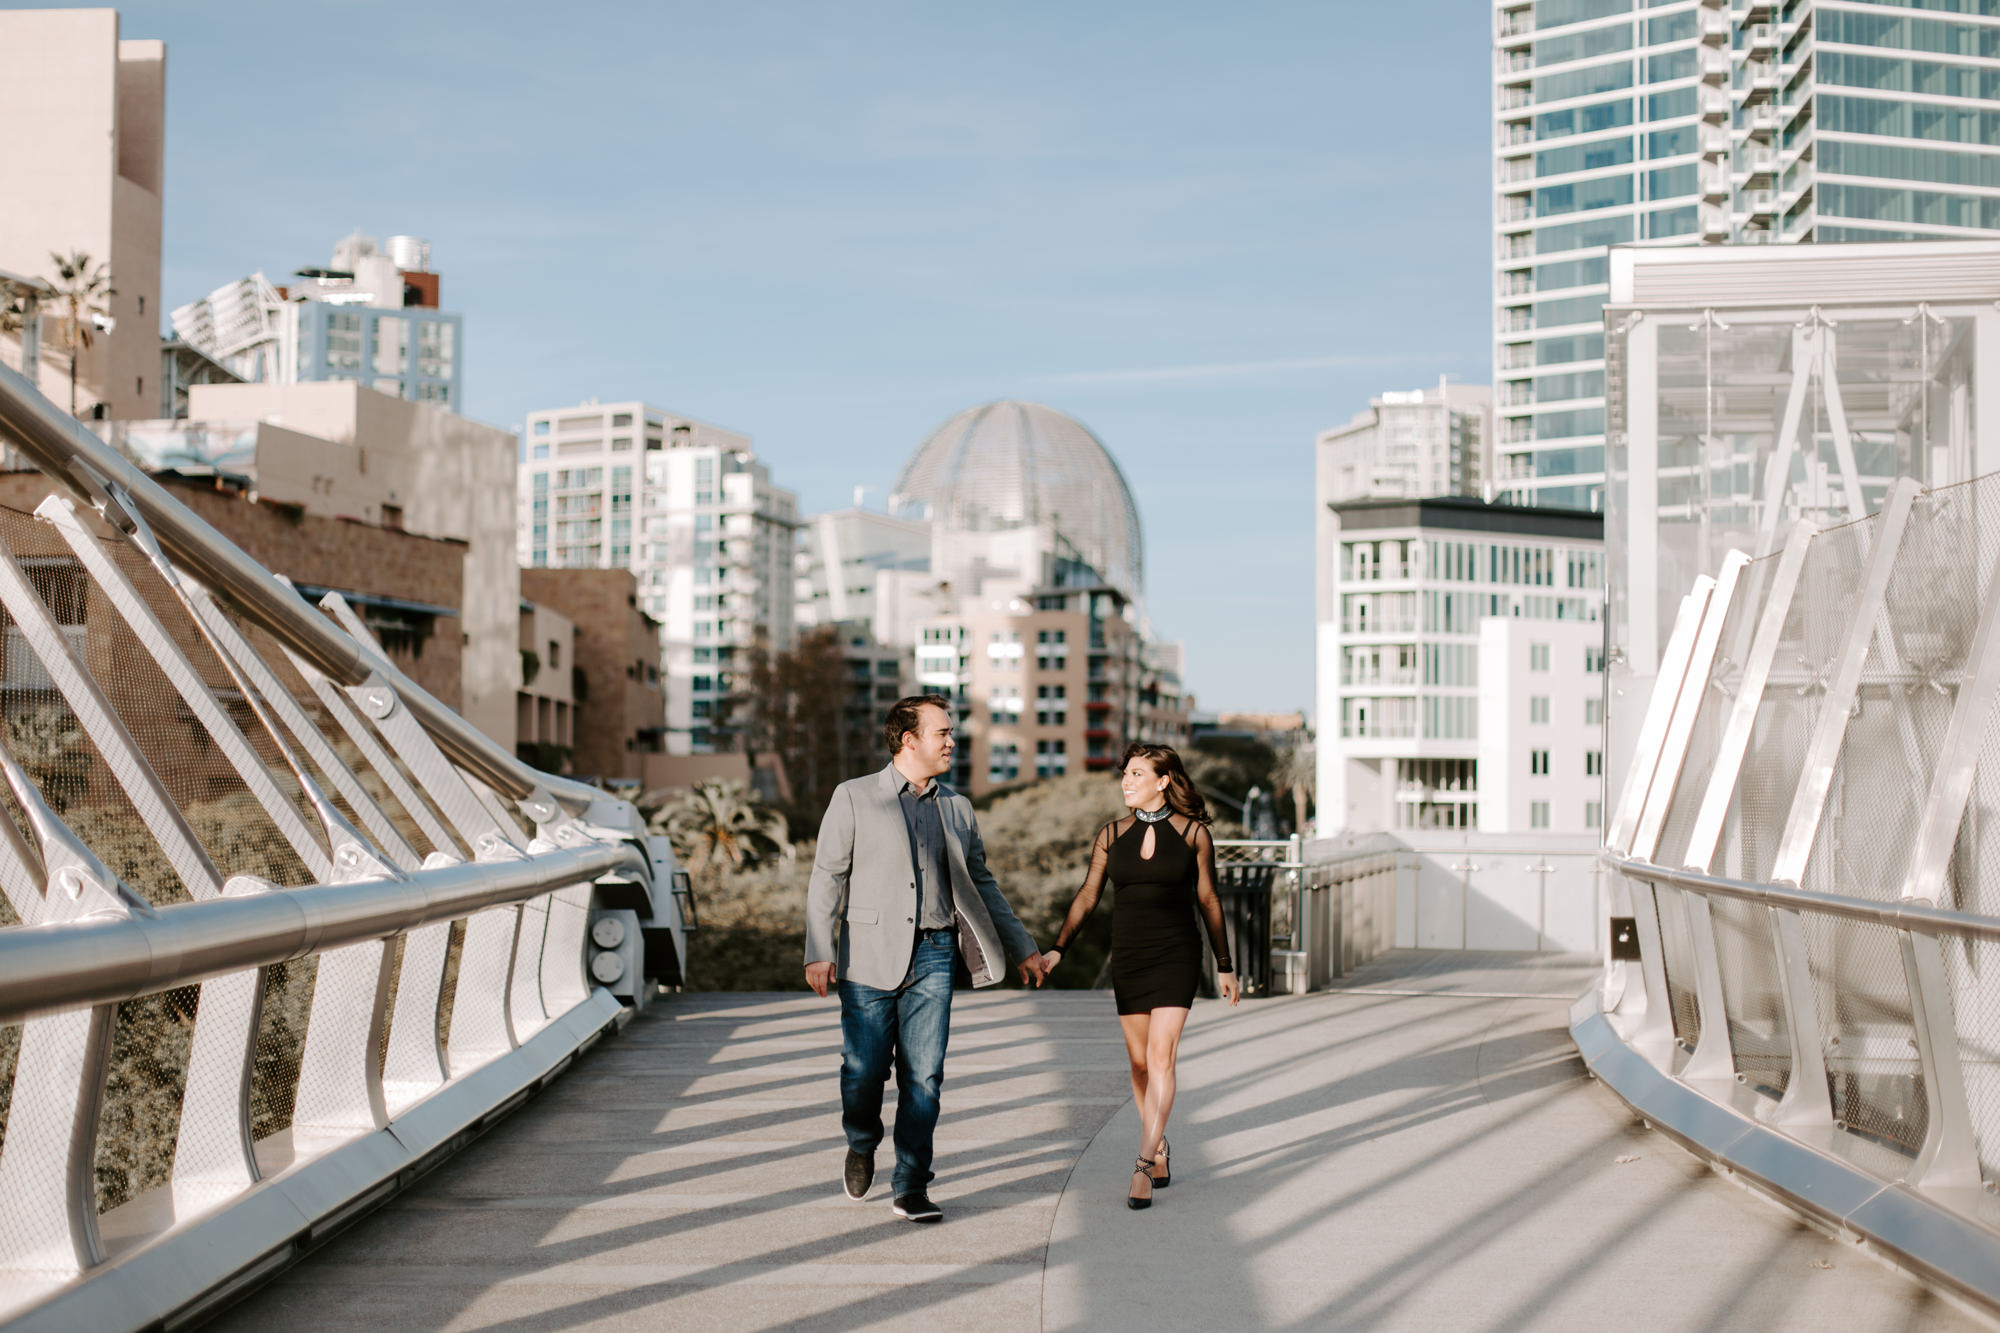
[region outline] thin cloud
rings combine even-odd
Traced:
[[[1325,356],[1275,359],[1259,361],[1203,364],[1065,373],[1040,377],[1044,382],[1067,384],[1155,383],[1211,380],[1329,369],[1398,366],[1436,358],[1431,356],[1414,354],[1379,355],[1338,354]]]

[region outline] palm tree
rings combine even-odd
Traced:
[[[1303,834],[1307,826],[1309,811],[1316,794],[1316,747],[1302,732],[1279,750],[1278,761],[1273,773],[1274,785],[1282,792],[1289,792],[1293,801],[1295,817],[1294,830]]]
[[[746,783],[710,779],[696,783],[690,791],[656,810],[649,821],[652,828],[668,836],[678,857],[693,871],[726,862],[731,869],[752,865],[789,850],[788,825],[783,815],[749,797]]]
[[[52,303],[56,311],[56,338],[68,355],[70,371],[70,410],[73,417],[77,415],[77,384],[79,355],[93,346],[99,320],[109,318],[108,298],[116,294],[103,263],[93,265],[86,252],[74,251],[67,257],[52,252],[50,257],[56,273]]]

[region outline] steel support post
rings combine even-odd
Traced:
[[[1768,587],[1749,652],[1744,660],[1733,706],[1718,745],[1708,787],[1698,811],[1684,859],[1688,868],[1707,871],[1711,868],[1755,724],[1815,529],[1803,520],[1792,526]]]
[[[1879,626],[1878,616],[1919,484],[1907,477],[1897,480],[1878,519],[1866,575],[1853,604],[1845,609],[1848,630],[1824,695],[1772,870],[1773,880],[1799,885],[1816,836],[1871,641]],[[1792,1072],[1774,1119],[1785,1124],[1830,1124],[1832,1115],[1825,1057],[1803,920],[1798,912],[1772,908],[1771,919],[1792,1053]]]
[[[376,845],[397,865],[406,870],[418,867],[420,858],[331,747],[325,737],[234,624],[206,593],[194,588],[184,588],[186,603],[215,650],[241,673],[363,823]]]
[[[104,1260],[95,1193],[95,1149],[116,1009],[106,1004],[27,1021],[22,1030],[4,1142],[0,1147],[0,1272],[33,1273],[45,1278],[71,1276]],[[115,877],[55,814],[8,750],[0,746],[0,766],[15,801],[39,841],[46,873],[44,924],[151,916],[154,910]]]
[[[1606,845],[1621,854],[1629,854],[1649,790],[1655,778],[1661,749],[1685,680],[1701,618],[1715,581],[1705,576],[1697,579],[1691,592],[1683,599],[1660,663],[1660,668],[1637,739],[1634,757],[1605,836]]]
[[[1726,1003],[1715,942],[1714,925],[1706,896],[1676,889],[1681,894],[1690,936],[1698,1006],[1701,1016],[1700,1033],[1693,1053],[1681,1073],[1682,1080],[1692,1083],[1707,1081],[1725,1083],[1733,1080],[1735,1070]]]
[[[297,806],[279,791],[262,759],[220,705],[213,692],[103,545],[84,527],[70,499],[52,494],[37,507],[34,514],[55,528],[167,678],[317,882],[326,882],[332,878],[332,865],[327,848],[301,817]]]
[[[1910,1184],[1931,1188],[1979,1188],[1982,1182],[1976,1139],[1971,1119],[1940,938],[1899,931],[1918,1053],[1925,1078],[1927,1133],[1909,1177]]]
[[[1853,709],[1870,642],[1880,626],[1879,613],[1919,483],[1905,476],[1896,482],[1878,519],[1866,575],[1853,604],[1843,609],[1848,628],[1808,744],[1799,785],[1789,810],[1772,871],[1772,879],[1799,885],[1818,830],[1837,761]]]
[[[1631,855],[1653,860],[1664,825],[1677,792],[1697,718],[1709,692],[1710,681],[1722,633],[1749,557],[1734,549],[1726,555],[1707,601],[1689,654],[1688,661],[1661,744],[1653,778],[1643,802],[1631,843]]]
[[[10,551],[0,545],[0,601],[122,789],[190,895],[200,901],[220,894],[222,877],[179,809],[53,616]]]

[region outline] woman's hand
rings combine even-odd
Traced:
[[[1041,956],[1041,970],[1044,980],[1050,975],[1061,959],[1062,953],[1060,949],[1052,948],[1043,952]]]
[[[1240,985],[1234,972],[1218,972],[1218,987],[1222,997],[1232,1007],[1237,1005],[1241,997]]]

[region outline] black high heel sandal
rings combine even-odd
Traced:
[[[1135,1160],[1134,1177],[1143,1177],[1151,1182],[1150,1169],[1153,1164],[1153,1159],[1140,1157]],[[1138,1210],[1149,1208],[1152,1202],[1150,1187],[1149,1192],[1144,1198],[1128,1193],[1127,1205],[1129,1209]]]
[[[1155,1161],[1160,1171],[1159,1175],[1152,1177],[1152,1182],[1155,1189],[1166,1188],[1171,1184],[1169,1145],[1163,1137]]]

